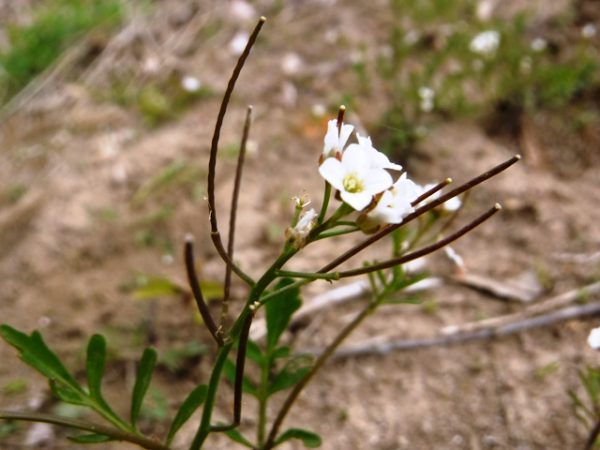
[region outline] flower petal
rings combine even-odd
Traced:
[[[344,190],[342,182],[346,172],[341,162],[334,158],[327,158],[319,167],[319,172],[324,179],[331,184],[334,188],[340,190]]]
[[[367,207],[371,203],[372,199],[372,195],[366,192],[354,193],[350,193],[346,191],[341,191],[341,198],[349,205],[356,210],[359,211]]]

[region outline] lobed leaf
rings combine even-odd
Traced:
[[[302,441],[305,447],[310,448],[315,448],[320,447],[322,442],[321,438],[318,434],[302,429],[292,428],[284,432],[275,442],[274,446],[277,446],[288,440],[293,439],[297,439]]]
[[[172,440],[177,432],[181,427],[191,416],[199,406],[203,404],[206,398],[208,390],[208,385],[199,385],[192,391],[184,401],[175,416],[167,435],[166,445],[170,446]]]
[[[131,423],[135,428],[143,402],[143,400],[149,387],[154,370],[156,366],[157,354],[155,350],[147,347],[144,352],[140,362],[134,387],[132,392],[132,396],[130,416]]]
[[[20,352],[20,356],[22,360],[50,380],[53,380],[71,388],[73,390],[84,394],[84,392],[80,385],[64,366],[56,354],[55,354],[48,348],[39,332],[35,331],[29,336],[7,325],[0,325],[0,336],[8,343],[14,347]]]

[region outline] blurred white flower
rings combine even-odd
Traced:
[[[191,93],[196,92],[201,88],[202,84],[198,78],[192,76],[186,75],[188,76],[184,76],[181,80],[181,85],[182,89],[186,91]]]
[[[418,31],[414,29],[409,31],[404,35],[403,41],[405,45],[410,46],[414,45],[420,39],[420,35]]]
[[[591,348],[596,350],[600,348],[600,327],[591,330],[587,340],[588,344]]]
[[[326,106],[320,103],[316,103],[311,106],[311,113],[316,117],[323,117],[326,113]]]
[[[447,201],[442,204],[443,209],[449,212],[453,212],[457,210],[462,206],[462,202],[459,197],[453,197]],[[435,183],[431,183],[424,186],[419,186],[420,190],[418,194],[415,198],[423,194],[431,189],[437,185]],[[423,201],[423,204],[426,204],[440,197],[441,193],[442,192],[438,191]]]
[[[238,32],[229,43],[229,49],[233,55],[237,56],[242,54],[247,44],[250,35],[246,32]]]
[[[420,107],[421,111],[426,112],[431,112],[434,108],[435,91],[431,87],[421,86],[418,91],[418,95],[420,99]]]
[[[408,179],[405,173],[395,182],[391,188],[383,193],[376,206],[367,214],[368,218],[377,223],[394,224],[401,223],[405,217],[414,211],[414,209],[411,203],[418,195],[418,187],[415,183]]]
[[[338,127],[336,118],[328,121],[328,128],[324,139],[323,158],[327,158],[331,156],[338,156],[342,153],[351,134],[354,129],[353,125],[346,124],[342,124],[341,129]]]
[[[595,24],[591,23],[586,23],[581,29],[581,35],[583,38],[590,39],[596,36],[597,32],[597,28]]]
[[[500,33],[495,30],[487,30],[476,35],[471,41],[469,47],[472,52],[478,54],[486,56],[495,53],[499,46],[500,42]]]
[[[396,170],[401,171],[403,166],[390,162],[389,158],[384,154],[373,147],[370,137],[364,137],[357,133],[358,146],[359,144],[369,157],[370,167],[374,169],[385,169]]]
[[[351,144],[343,153],[340,161],[336,158],[328,158],[319,166],[319,172],[323,178],[339,191],[342,200],[359,212],[370,204],[374,195],[381,193],[393,185],[393,180],[390,174],[382,168],[375,168],[379,163],[373,160],[373,154],[366,151],[360,144]]]
[[[547,42],[544,38],[538,37],[531,42],[531,49],[536,52],[540,52],[544,51],[547,47]]]
[[[248,2],[241,0],[232,0],[229,5],[230,15],[235,18],[241,21],[248,21],[256,18],[257,16],[256,10]]]
[[[283,73],[289,76],[298,74],[303,66],[303,62],[301,58],[298,54],[290,52],[285,54],[281,62],[281,66]]]

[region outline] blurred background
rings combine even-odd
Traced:
[[[358,342],[430,337],[446,327],[520,311],[568,292],[573,305],[600,300],[586,289],[600,278],[600,2],[596,0],[307,0],[303,1],[113,0],[0,0],[0,321],[24,330],[40,329],[73,369],[83,370],[84,345],[91,333],[103,332],[112,350],[106,392],[117,403],[132,381],[136,360],[146,344],[158,348],[161,368],[154,381],[144,422],[146,429],[160,435],[187,390],[208,376],[212,352],[210,337],[198,321],[186,286],[181,254],[184,233],[194,233],[205,292],[218,308],[223,268],[207,238],[206,171],[208,148],[220,100],[232,69],[260,15],[268,20],[237,85],[222,134],[217,182],[220,222],[226,227],[229,198],[246,106],[252,103],[255,113],[239,211],[236,260],[254,276],[278,253],[293,210],[292,197],[305,193],[318,203],[323,183],[316,169],[327,122],[346,104],[347,119],[422,184],[452,177],[459,183],[520,152],[524,161],[470,194],[458,223],[500,201],[505,211],[454,246],[466,265],[461,271],[443,255],[427,261],[426,269],[441,285],[419,294],[417,304],[383,308],[354,339]],[[330,364],[293,410],[290,421],[323,434],[326,449],[565,449],[582,447],[591,423],[573,398],[589,400],[578,373],[597,365],[598,357],[584,342],[597,319],[585,318],[498,339],[456,346],[344,358]],[[82,412],[52,400],[43,380],[18,361],[4,342],[0,346],[0,408],[27,408],[80,417]],[[299,349],[322,347],[351,316],[357,305],[350,302],[307,319],[288,337]],[[42,425],[0,423],[1,448],[80,448],[64,439],[65,431]],[[311,270],[330,260],[352,240],[325,245],[299,258],[297,268]],[[305,301],[331,287],[319,282],[306,291]],[[230,400],[224,393],[216,414],[227,418]],[[234,297],[244,299],[244,285],[234,285]],[[242,427],[253,428],[253,406]],[[211,448],[231,448],[216,437]]]

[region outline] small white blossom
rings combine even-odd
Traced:
[[[547,42],[544,38],[538,37],[531,42],[531,49],[536,52],[540,52],[544,51],[547,47]]]
[[[420,99],[420,107],[421,111],[426,112],[431,112],[434,108],[435,91],[431,87],[421,86],[418,91],[418,95]]]
[[[596,36],[597,32],[597,28],[595,24],[591,23],[586,23],[581,29],[581,35],[583,38],[590,39]]]
[[[342,124],[341,129],[338,128],[337,119],[328,121],[328,129],[324,139],[323,157],[326,158],[341,154],[354,128],[352,125],[346,124]]]
[[[389,173],[379,166],[379,161],[373,161],[374,153],[367,152],[360,144],[351,144],[343,153],[340,160],[333,158],[328,158],[319,166],[319,172],[324,179],[340,192],[342,200],[356,210],[362,210],[370,204],[373,196],[382,192],[392,186],[393,180]]]
[[[248,42],[249,36],[248,32],[238,32],[230,42],[229,45],[229,49],[232,54],[237,56],[242,54]]]
[[[600,327],[591,330],[587,340],[588,344],[592,349],[596,350],[600,349]]]
[[[199,79],[195,77],[191,76],[184,76],[181,80],[181,85],[182,89],[186,91],[191,93],[196,92],[200,89],[202,85]]]
[[[411,203],[418,195],[418,186],[413,182],[407,178],[406,174],[403,174],[394,184],[390,189],[384,192],[373,210],[369,211],[368,218],[377,223],[394,224],[401,223],[404,218],[415,210]]]
[[[391,162],[387,156],[373,147],[370,137],[364,137],[357,133],[357,137],[358,143],[366,153],[369,157],[371,168],[375,169],[379,169],[402,170],[402,166]]]
[[[292,241],[294,246],[298,248],[303,247],[309,234],[313,228],[315,224],[318,215],[315,210],[311,208],[311,209],[303,213],[295,226],[286,230],[286,237]]]
[[[458,197],[453,197],[442,204],[443,209],[449,212],[454,212],[458,210],[462,205],[462,200]],[[431,183],[424,186],[419,186],[420,192],[417,196],[421,195],[435,187],[436,185],[435,183]],[[438,191],[433,194],[423,201],[423,204],[426,204],[440,197],[441,193],[442,192]]]
[[[495,30],[489,30],[482,32],[475,36],[470,43],[469,47],[472,52],[478,54],[486,56],[495,53],[500,43],[500,33]]]

